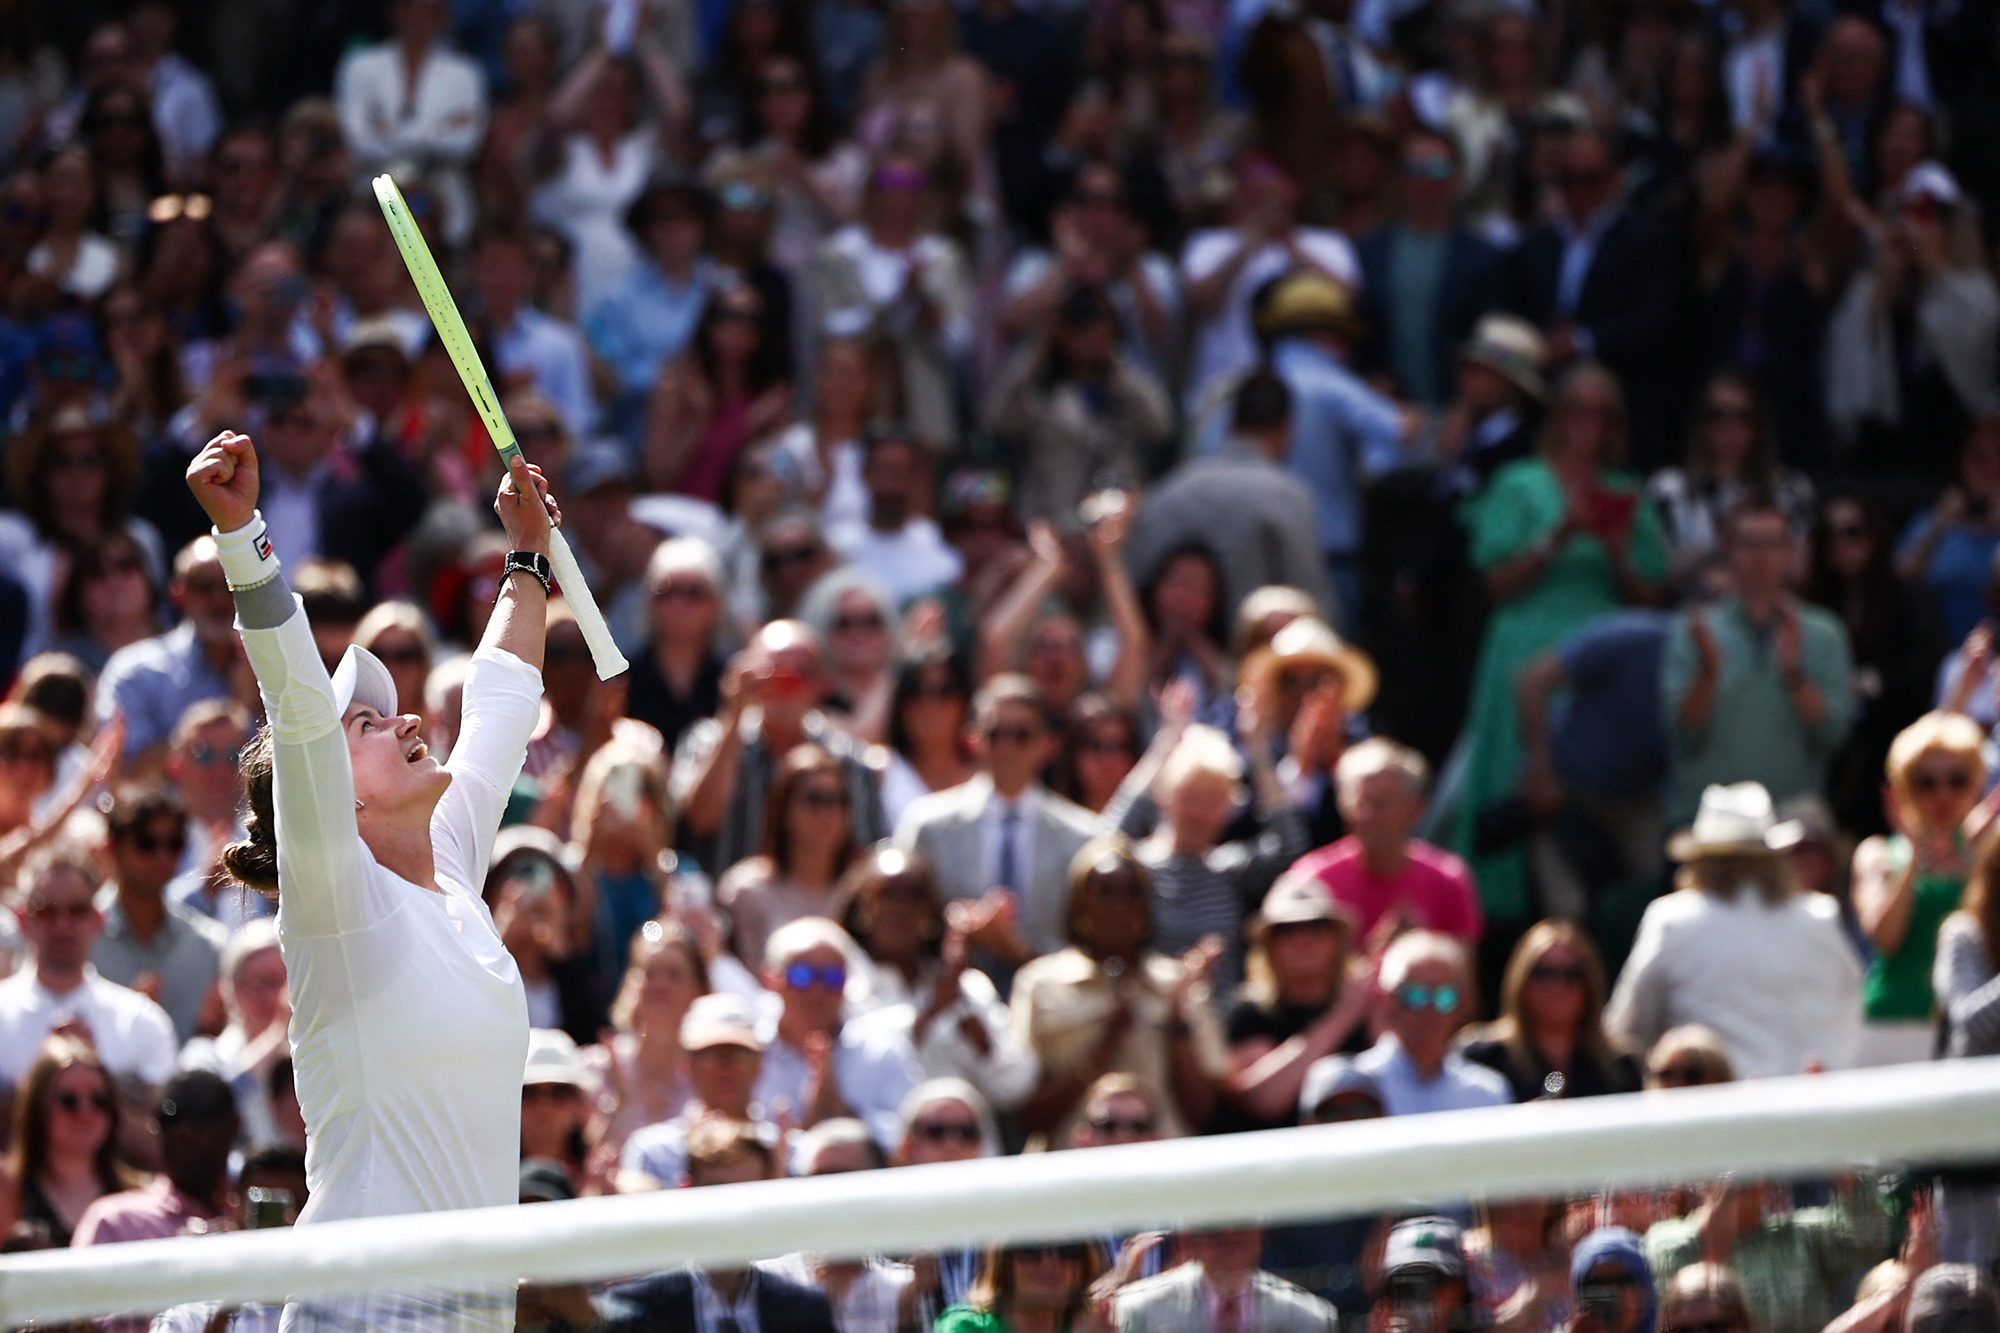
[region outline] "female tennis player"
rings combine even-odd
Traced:
[[[225,850],[224,865],[242,883],[279,899],[278,924],[294,1009],[290,1032],[298,1096],[307,1126],[310,1199],[299,1223],[512,1204],[518,1200],[519,1104],[528,1030],[525,987],[479,896],[504,804],[523,762],[541,695],[549,536],[544,479],[516,456],[494,504],[513,547],[492,617],[465,679],[462,730],[447,765],[427,754],[414,716],[396,714],[396,689],[381,661],[352,646],[329,678],[300,605],[284,580],[257,511],[258,461],[250,438],[226,431],[207,444],[188,469],[187,482],[212,522],[268,720],[242,758],[250,809],[246,839]],[[390,1296],[286,1312],[286,1328],[512,1329],[513,1294],[451,1291]]]

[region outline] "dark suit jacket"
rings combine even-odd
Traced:
[[[376,565],[415,527],[425,511],[428,497],[424,474],[395,441],[380,433],[360,450],[337,454],[319,493],[320,545],[323,557],[349,563],[372,592]]]
[[[1451,232],[1442,280],[1438,286],[1432,315],[1439,382],[1449,397],[1453,386],[1451,370],[1457,347],[1468,338],[1480,316],[1506,303],[1502,254],[1488,242],[1461,227]],[[1394,243],[1397,226],[1381,228],[1358,241],[1356,249],[1362,277],[1360,309],[1365,323],[1364,340],[1357,352],[1357,364],[1367,372],[1390,368],[1399,314],[1407,306],[1394,289]]]
[[[697,1324],[692,1272],[680,1269],[617,1286],[599,1298],[600,1321],[593,1328],[614,1333],[695,1333]],[[756,1270],[758,1320],[764,1333],[836,1333],[830,1305],[823,1294],[762,1270]]]

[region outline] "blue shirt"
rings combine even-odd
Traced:
[[[1615,801],[1638,800],[1657,795],[1666,775],[1666,740],[1658,708],[1661,665],[1672,617],[1652,610],[1627,610],[1596,617],[1566,639],[1556,650],[1567,685],[1548,717],[1548,739],[1558,778],[1566,788]]]
[[[1506,1079],[1494,1070],[1474,1063],[1455,1051],[1447,1054],[1435,1079],[1424,1080],[1394,1034],[1385,1032],[1369,1050],[1354,1058],[1354,1067],[1372,1077],[1381,1093],[1386,1114],[1394,1116],[1514,1104]]]
[[[682,352],[691,339],[711,283],[712,266],[705,259],[698,261],[687,283],[674,283],[651,261],[639,262],[622,282],[585,315],[582,327],[591,347],[615,372],[622,390],[641,393],[649,388],[666,361]]]
[[[1361,543],[1361,495],[1366,482],[1399,464],[1404,427],[1402,413],[1391,400],[1373,390],[1323,348],[1304,339],[1288,339],[1278,344],[1271,356],[1272,367],[1293,393],[1292,438],[1288,467],[1304,481],[1314,496],[1322,551],[1331,555],[1353,555]]]
[[[1939,535],[1923,570],[1923,579],[1934,594],[1948,643],[1961,643],[1987,612],[1984,596],[1996,550],[2000,550],[2000,530],[1955,524]],[[1898,558],[1920,541],[1935,524],[1932,515],[1926,511],[1909,524],[1898,547]]]
[[[536,389],[554,404],[574,438],[581,438],[593,431],[596,413],[584,341],[574,326],[531,308],[522,308],[511,324],[495,337],[493,352],[502,371],[509,375],[531,372]]]
[[[166,634],[133,643],[111,655],[100,678],[96,709],[99,723],[107,722],[114,714],[123,714],[127,728],[123,752],[129,758],[153,746],[166,744],[184,709],[196,702],[230,695],[228,679],[209,663],[191,622],[186,621]]]

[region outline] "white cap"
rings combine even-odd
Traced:
[[[553,1029],[531,1029],[523,1076],[523,1086],[550,1084],[567,1084],[594,1093],[596,1081],[582,1063],[576,1044],[565,1032]]]
[[[384,664],[369,651],[357,645],[350,645],[332,674],[331,681],[336,703],[336,716],[343,719],[351,705],[358,703],[371,708],[385,717],[393,718],[399,715],[397,690],[393,678]]]

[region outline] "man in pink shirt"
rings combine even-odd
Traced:
[[[1412,835],[1423,814],[1428,765],[1414,750],[1385,738],[1372,738],[1346,750],[1335,769],[1339,807],[1349,833],[1339,840],[1302,857],[1287,874],[1314,876],[1354,915],[1356,935],[1372,953],[1403,927],[1415,927],[1449,935],[1469,945],[1479,940],[1484,925],[1472,876],[1462,859]]]

